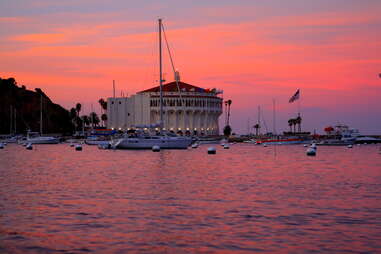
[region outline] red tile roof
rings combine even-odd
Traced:
[[[182,92],[193,92],[206,93],[210,92],[209,90],[205,89],[195,86],[179,81],[178,83],[179,87]],[[178,88],[176,82],[174,81],[163,85],[163,92],[178,92]],[[139,93],[158,92],[160,91],[160,87],[158,86],[145,90],[139,92]]]

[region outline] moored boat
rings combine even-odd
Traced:
[[[187,149],[191,145],[192,141],[191,137],[186,137],[178,136],[174,134],[170,133],[164,133],[156,135],[152,135],[145,133],[140,133],[138,134],[128,134],[123,138],[117,139],[110,142],[112,148],[123,149],[152,149],[153,146],[158,146],[162,149]]]
[[[161,35],[163,26],[161,18],[158,20],[159,30],[159,61],[160,71],[159,75],[160,101],[160,122],[156,124],[144,126],[135,126],[136,128],[148,130],[149,129],[155,128],[156,132],[154,135],[148,132],[144,132],[138,131],[134,133],[126,133],[124,137],[114,140],[110,143],[112,148],[127,149],[151,149],[155,146],[159,147],[159,149],[186,149],[190,146],[192,142],[192,137],[180,136],[170,132],[165,132],[163,126],[164,121],[163,116],[163,96],[162,91],[163,87],[162,66],[162,37]],[[181,92],[180,94],[180,100],[181,98]]]
[[[60,142],[59,138],[55,137],[47,136],[40,136],[38,132],[28,132],[27,135],[27,137],[25,141],[26,143],[35,144],[57,144]]]
[[[279,139],[268,139],[256,140],[255,144],[262,145],[260,144],[273,145],[280,145],[297,144],[301,144],[306,142],[304,139],[300,138],[281,138]]]

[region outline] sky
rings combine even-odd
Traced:
[[[275,127],[278,133],[288,129],[287,120],[296,116],[300,104],[303,130],[322,134],[324,127],[341,123],[360,130],[363,134],[381,134],[381,24],[381,0],[321,0],[317,1],[295,0],[210,0],[196,1],[163,0],[159,1],[99,0],[0,0],[0,78],[12,77],[29,89],[40,88],[55,102],[69,109],[78,102],[82,103],[85,113],[92,109],[100,111],[98,99],[112,97],[112,79],[116,82],[117,94],[131,95],[137,92],[157,85],[158,76],[157,35],[157,19],[162,17],[176,67],[179,71],[183,82],[206,88],[218,88],[224,91],[224,99],[231,99],[231,125],[235,133],[246,134],[249,126],[255,125],[260,105],[269,132]],[[168,56],[165,56],[164,67],[165,78],[169,81],[173,79]],[[289,99],[299,88],[301,93],[300,102],[287,103]],[[221,130],[224,120],[222,114],[219,121]]]

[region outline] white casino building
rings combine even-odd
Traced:
[[[198,87],[179,81],[178,82],[181,93],[179,93],[177,85],[175,81],[163,85],[163,129],[175,132],[180,134],[203,135],[215,135],[219,134],[219,130],[218,119],[222,112],[223,99],[219,96],[223,92],[216,89],[205,89]],[[128,130],[137,126],[152,126],[160,122],[160,97],[159,86],[139,92],[129,97],[111,98],[107,98],[107,114],[108,118],[107,123],[108,128],[123,130]]]
[[[181,93],[181,99],[176,82],[174,81],[163,85],[163,129],[183,134],[202,135],[219,135],[218,118],[222,113],[222,98],[218,96],[223,92],[216,89],[205,89],[179,81],[178,83]],[[122,130],[128,130],[137,126],[152,126],[160,122],[160,88],[158,86],[137,93],[129,97],[111,98],[107,98],[107,127]]]

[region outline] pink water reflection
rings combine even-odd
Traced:
[[[305,157],[305,148],[300,146],[263,147],[239,144],[226,151],[219,147],[216,155],[206,155],[206,145],[196,149],[181,151],[162,151],[156,154],[149,151],[125,151],[99,150],[95,147],[85,146],[83,152],[76,152],[67,145],[47,146],[37,146],[36,150],[28,151],[18,145],[10,145],[0,153],[0,213],[0,251],[15,253],[67,252],[82,253],[134,253],[138,252],[161,253],[243,253],[264,251],[273,253],[338,252],[381,252],[381,231],[381,157],[374,145],[356,147],[352,150],[341,147],[319,147],[317,157]]]

